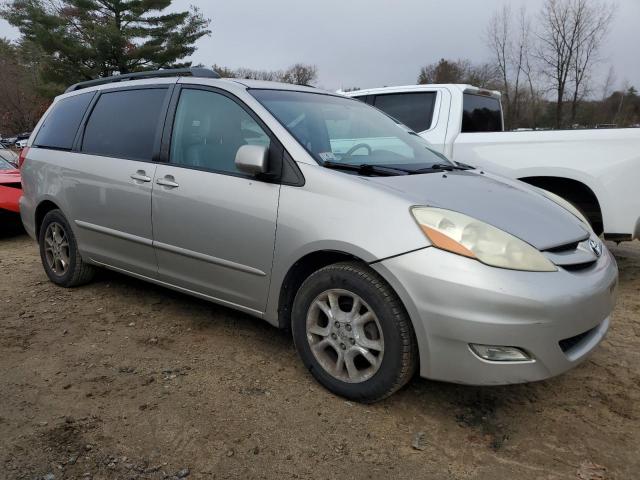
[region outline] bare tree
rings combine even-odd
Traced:
[[[235,69],[213,64],[213,69],[219,73],[222,77],[233,78],[273,81],[303,85],[312,85],[317,79],[318,72],[316,65],[309,65],[297,63],[285,70],[260,70],[242,67]]]
[[[505,115],[505,123],[510,127],[512,114],[511,102],[510,61],[510,51],[511,47],[510,36],[511,12],[509,5],[505,5],[492,16],[487,31],[487,42],[494,55],[498,71],[501,78],[501,87],[503,98],[503,104],[506,108]]]
[[[424,66],[420,69],[417,81],[420,84],[465,83],[484,88],[494,89],[498,88],[500,82],[499,78],[498,71],[494,65],[489,63],[478,64],[476,65],[466,59],[459,59],[455,61],[445,59],[441,59],[437,62]]]
[[[613,6],[609,8],[604,4],[591,3],[586,0],[576,2],[574,9],[574,20],[577,26],[575,52],[571,66],[571,79],[573,83],[573,94],[571,100],[571,123],[575,123],[578,103],[583,97],[589,93],[589,82],[593,65],[599,60],[597,56],[601,45],[608,32],[615,10]]]
[[[22,45],[16,45],[5,39],[0,39],[0,99],[0,131],[3,135],[22,132],[31,130],[46,108],[48,102],[40,93],[40,85],[37,65],[26,63],[35,61],[35,55],[26,57],[25,53],[31,53]]]
[[[607,75],[604,82],[602,86],[602,93],[601,100],[603,101],[607,99],[613,92],[614,86],[616,82],[616,75],[614,67],[611,65],[609,68]]]
[[[317,79],[317,67],[314,65],[310,65],[299,63],[297,63],[290,67],[285,71],[280,80],[286,83],[289,83],[301,85],[312,85]]]
[[[541,29],[537,34],[539,41],[536,55],[543,66],[543,72],[551,83],[551,88],[556,92],[556,105],[555,120],[556,128],[563,126],[563,105],[568,87],[573,86],[572,98],[572,119],[575,119],[575,110],[579,101],[586,90],[586,83],[602,42],[607,32],[613,16],[614,6],[607,3],[598,3],[594,0],[546,0],[540,14]]]
[[[524,98],[525,80],[529,85],[529,97],[534,99],[533,76],[533,70],[530,55],[531,46],[530,23],[525,8],[521,9],[517,18],[515,18],[509,6],[504,6],[496,12],[490,21],[486,34],[486,41],[493,54],[495,62],[501,81],[501,90],[503,94],[503,102],[505,109],[505,122],[509,127],[518,126],[521,120]]]

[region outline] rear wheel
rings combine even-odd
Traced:
[[[52,282],[63,287],[72,287],[81,285],[90,281],[95,273],[95,268],[84,262],[78,250],[75,237],[66,219],[59,209],[49,211],[45,216],[40,227],[39,239],[40,253],[43,266],[47,275]]]
[[[292,327],[294,340],[297,350],[305,365],[319,382],[332,392],[350,399],[365,402],[374,402],[389,396],[408,382],[414,373],[417,363],[417,347],[411,323],[398,297],[379,275],[364,265],[349,262],[330,265],[312,274],[301,286],[294,301]]]

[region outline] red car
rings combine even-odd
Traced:
[[[17,168],[2,157],[0,157],[0,210],[6,210],[14,212],[19,212],[19,202],[22,192],[20,171]]]

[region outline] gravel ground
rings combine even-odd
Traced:
[[[293,478],[332,479],[398,478],[459,479],[636,479],[640,477],[640,242],[611,246],[621,269],[620,295],[609,335],[592,357],[581,366],[559,377],[534,384],[503,387],[474,388],[415,379],[409,386],[381,403],[365,406],[344,401],[318,386],[298,361],[290,336],[248,316],[111,272],[104,272],[89,286],[65,291],[49,283],[41,267],[36,245],[22,231],[9,229],[5,221],[0,230],[0,478],[35,479]]]

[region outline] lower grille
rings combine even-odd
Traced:
[[[598,326],[597,326],[575,336],[564,339],[559,341],[559,345],[562,351],[566,353],[571,350],[583,341],[587,339],[593,333],[597,330]]]

